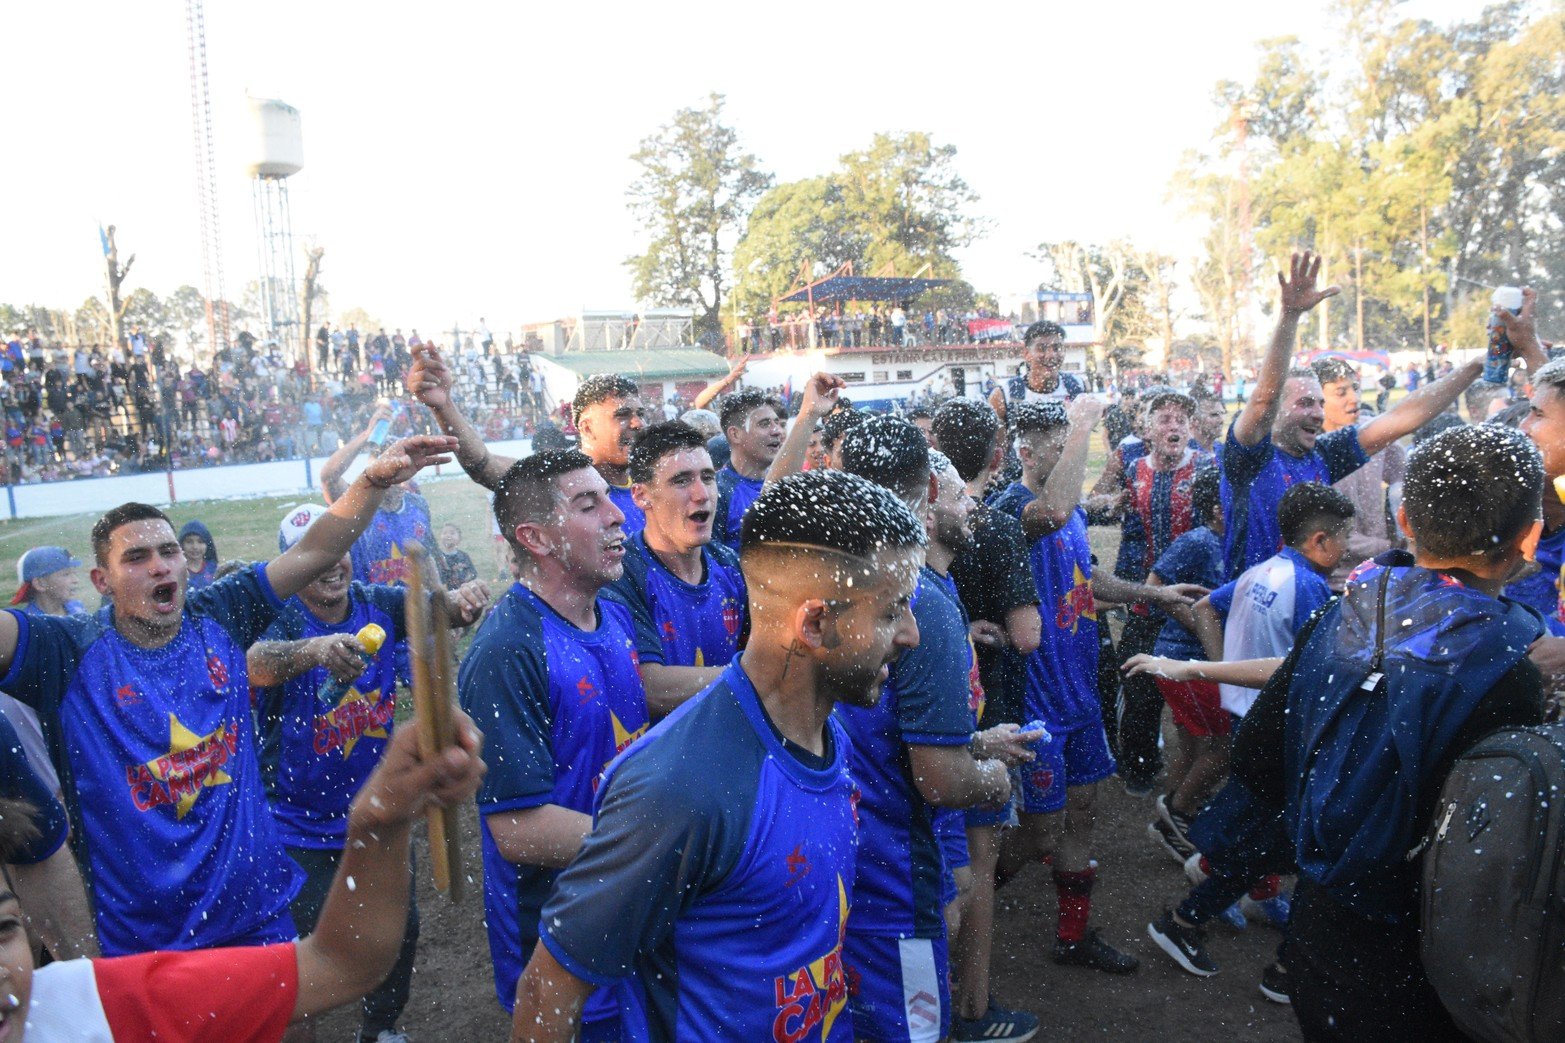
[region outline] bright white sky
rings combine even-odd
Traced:
[[[979,289],[1005,294],[1038,282],[1037,266],[1024,255],[1043,240],[1133,237],[1186,258],[1195,242],[1165,195],[1183,150],[1206,145],[1217,116],[1208,102],[1214,81],[1251,75],[1257,39],[1289,33],[1331,45],[1324,0],[1259,5],[1246,0],[932,4],[667,2],[626,4],[217,1],[206,8],[229,296],[256,275],[245,93],[278,97],[302,110],[306,168],[292,180],[295,236],[325,246],[324,277],[334,311],[360,305],[392,325],[429,331],[484,318],[498,331],[588,308],[631,304],[624,258],[638,249],[637,230],[623,202],[638,140],[712,89],[728,95],[727,119],[780,181],[823,173],[878,131],[924,129],[959,148],[958,165],[995,229],[961,259]],[[0,300],[75,306],[103,285],[96,222],[117,223],[121,253],[138,255],[130,282],[166,294],[182,283],[201,285],[184,6],[176,0],[7,4],[0,25],[7,46],[5,117],[9,157],[0,176]],[[1403,11],[1441,21],[1477,13],[1476,0],[1411,0]]]

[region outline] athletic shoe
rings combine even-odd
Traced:
[[[1291,984],[1287,970],[1283,965],[1275,962],[1264,970],[1260,982],[1260,991],[1266,999],[1279,1004],[1291,1004]]]
[[[951,1040],[955,1043],[1023,1043],[1032,1039],[1039,1029],[1039,1019],[1029,1013],[1018,1011],[1011,1011],[999,1006],[991,997],[985,1014],[980,1019],[969,1019],[953,1014]]]
[[[1247,919],[1239,904],[1235,903],[1218,915],[1220,920],[1237,930],[1243,930],[1247,928]]]
[[[1186,971],[1199,977],[1209,977],[1215,975],[1219,968],[1204,950],[1205,932],[1199,927],[1187,927],[1176,921],[1171,911],[1166,910],[1157,922],[1148,925],[1148,934],[1155,944]]]
[[[1201,864],[1203,856],[1200,852],[1196,852],[1186,859],[1184,866],[1185,874],[1193,886],[1198,886],[1208,878],[1208,874],[1202,869]]]
[[[1137,798],[1143,798],[1151,794],[1154,788],[1155,778],[1126,774],[1121,776],[1121,780],[1128,795]]]
[[[1197,853],[1192,845],[1170,825],[1159,818],[1148,825],[1147,830],[1149,836],[1178,863],[1182,865],[1193,855]]]
[[[1247,895],[1240,899],[1239,906],[1248,918],[1261,922],[1280,930],[1285,930],[1289,921],[1291,910],[1291,903],[1289,897],[1283,893],[1258,902]]]
[[[1117,974],[1130,974],[1139,967],[1139,960],[1132,955],[1121,952],[1102,940],[1096,930],[1092,930],[1079,942],[1070,943],[1057,940],[1053,952],[1053,961],[1060,965],[1085,967]]]
[[[1171,808],[1165,795],[1160,795],[1156,802],[1156,809],[1158,817],[1174,831],[1191,851],[1195,851],[1195,846],[1189,841],[1189,831],[1191,827],[1191,819]]]

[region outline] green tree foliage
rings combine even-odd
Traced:
[[[737,133],[722,122],[724,97],[714,92],[703,107],[679,110],[672,121],[644,140],[632,158],[642,170],[628,190],[629,205],[649,238],[646,251],[625,261],[633,273],[637,298],[659,305],[693,308],[701,336],[708,337],[719,332],[733,249],[751,205],[771,185],[771,175],[760,170],[756,156],[742,150]]]

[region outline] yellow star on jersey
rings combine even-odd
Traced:
[[[357,733],[350,727],[354,714],[354,704],[358,704],[364,718],[371,719],[379,703],[380,689],[373,689],[370,694],[360,692],[357,688],[351,686],[329,716],[331,724],[344,726],[347,737],[343,744],[343,758],[350,756],[358,740],[364,737],[384,739],[390,738],[383,726],[376,725]]]
[[[611,721],[614,737],[616,754],[624,750],[633,741],[646,732],[647,728],[646,723],[634,731],[627,730],[616,715],[610,710]]]
[[[224,725],[220,723],[213,731],[205,735],[197,735],[181,723],[174,713],[169,712],[170,744],[168,754],[151,759],[145,765],[155,778],[165,783],[172,794],[176,794],[176,819],[182,819],[190,810],[205,787],[232,783],[232,779],[222,768],[228,754]]]

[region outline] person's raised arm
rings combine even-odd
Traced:
[[[814,429],[836,406],[840,391],[847,385],[839,376],[819,371],[811,377],[804,389],[800,411],[765,475],[765,481],[769,483],[802,470]]]
[[[513,458],[491,453],[479,432],[456,406],[449,393],[454,378],[438,351],[432,345],[424,344],[412,349],[414,361],[407,374],[405,384],[408,392],[431,411],[443,432],[457,440],[455,455],[458,462],[473,481],[492,491],[516,462]]]
[[[380,762],[351,805],[342,859],[313,932],[296,945],[299,987],[293,1016],[295,1021],[361,997],[381,983],[392,968],[403,939],[409,896],[409,837],[411,824],[429,805],[450,806],[473,798],[485,768],[480,756],[481,735],[466,714],[455,711],[456,745],[427,760],[420,754],[415,720],[407,720],[397,729]]]
[[[1386,412],[1359,429],[1359,442],[1365,454],[1372,456],[1404,436],[1412,433],[1449,408],[1459,396],[1482,373],[1483,359],[1479,357],[1432,383],[1408,395]]]
[[[285,601],[338,562],[368,526],[387,488],[412,477],[425,467],[448,462],[456,440],[445,436],[412,436],[389,446],[364,469],[341,497],[335,500],[327,513],[315,521],[297,543],[266,564],[266,577],[276,595]]]
[[[1068,406],[1070,426],[1063,449],[1054,467],[1045,481],[1040,495],[1025,507],[1020,518],[1026,538],[1031,541],[1056,531],[1066,524],[1082,500],[1087,460],[1093,429],[1103,411],[1103,403],[1094,397],[1080,396]]]
[[[329,506],[346,492],[347,486],[343,476],[368,441],[377,423],[391,418],[391,410],[389,404],[382,402],[373,410],[369,423],[361,432],[345,442],[326,460],[321,469],[321,483],[323,494]]]
[[[1269,434],[1279,406],[1281,394],[1295,349],[1298,325],[1302,316],[1322,301],[1338,294],[1341,288],[1335,285],[1317,290],[1317,282],[1321,261],[1319,256],[1308,251],[1291,255],[1289,275],[1278,274],[1280,293],[1278,321],[1249,397],[1233,423],[1233,436],[1243,446],[1256,446]]]
[[[689,408],[694,409],[703,409],[738,381],[746,369],[749,356],[741,355],[734,361],[728,374],[704,388],[693,400]]]
[[[1522,292],[1523,302],[1520,311],[1514,314],[1507,309],[1496,306],[1492,309],[1499,317],[1515,356],[1524,361],[1530,374],[1534,374],[1549,361],[1537,336],[1535,315],[1538,294],[1532,287],[1523,287]],[[1474,418],[1474,422],[1479,422],[1483,418]]]

